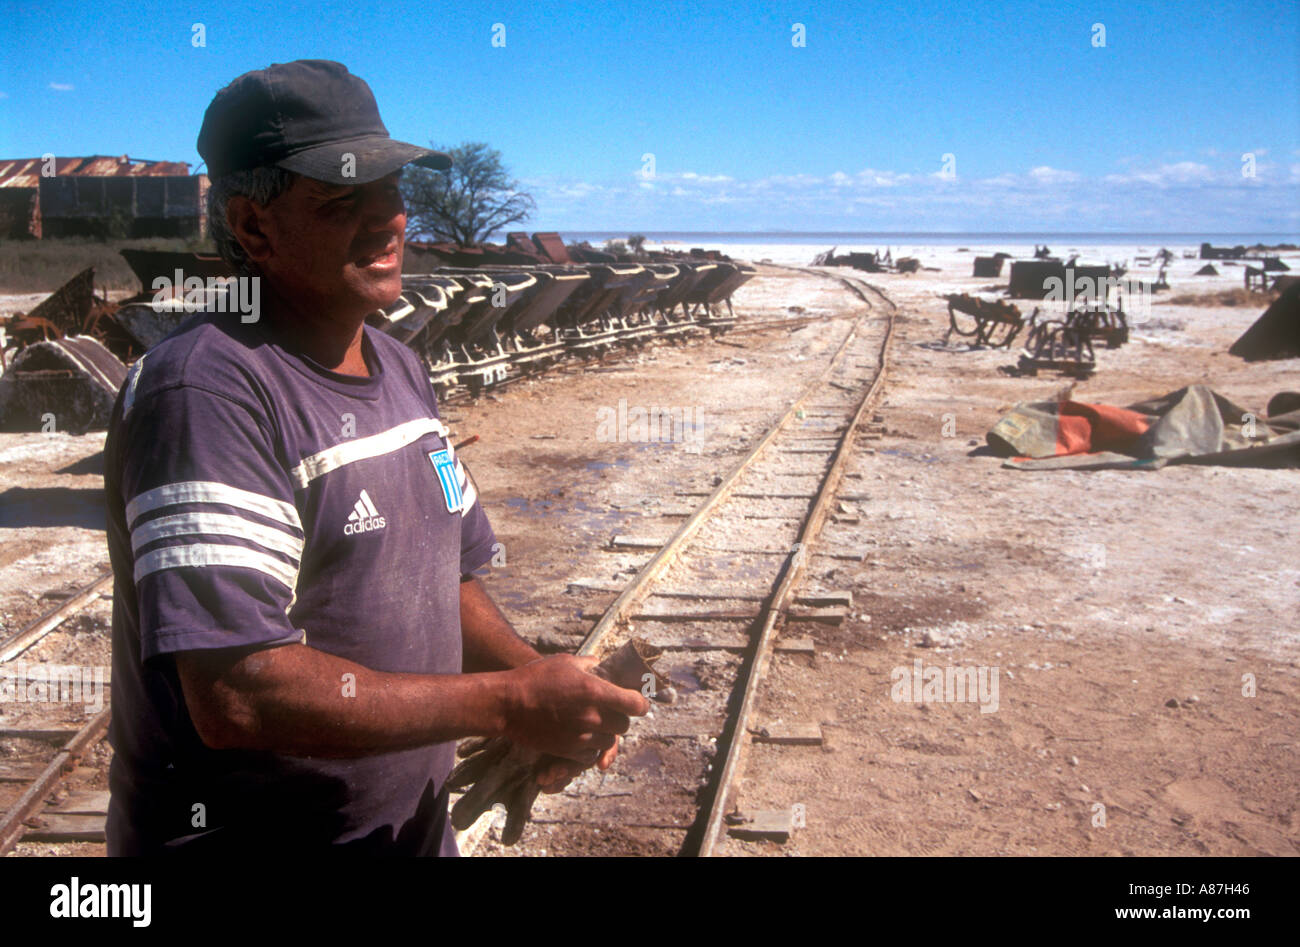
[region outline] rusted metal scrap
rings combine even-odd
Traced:
[[[95,304],[94,287],[94,267],[87,267],[69,280],[27,314],[27,318],[36,322],[47,322],[57,329],[60,336],[79,333]]]
[[[1039,310],[1035,309],[1028,322],[1028,332],[1024,349],[1015,370],[1017,374],[1035,376],[1041,370],[1049,370],[1080,378],[1087,378],[1096,371],[1096,357],[1086,325],[1073,317],[1076,313],[1071,313],[1064,319],[1046,319],[1039,321]]]
[[[887,249],[884,253],[852,252],[836,257],[834,248],[816,256],[813,260],[811,266],[848,266],[865,272],[874,273],[889,272],[894,266],[891,252]]]
[[[966,294],[949,294],[944,297],[947,301],[950,327],[944,338],[945,345],[954,332],[960,336],[973,337],[972,347],[987,346],[1009,348],[1025,323],[1018,307],[1005,301],[990,301]],[[956,318],[957,311],[970,316],[976,321],[974,327],[969,330],[963,329]]]
[[[505,737],[475,739],[462,744],[458,753],[463,758],[448,778],[446,786],[453,791],[464,790],[464,795],[452,806],[451,823],[459,832],[467,829],[484,813],[500,802],[507,808],[507,818],[501,840],[507,847],[518,841],[530,817],[532,805],[540,791],[536,779],[546,764],[542,753],[516,745]],[[609,655],[593,669],[593,673],[621,687],[640,691],[661,702],[671,702],[674,695],[669,680],[653,668],[663,651],[639,639],[633,639]]]
[[[119,359],[128,360],[143,351],[117,324],[114,317],[118,306],[94,295],[94,268],[88,267],[72,278],[28,313],[15,315],[5,321],[6,350],[0,353],[0,364],[8,364],[10,350],[18,350],[35,343],[79,335],[92,336],[109,348]]]
[[[1117,348],[1129,340],[1127,317],[1121,301],[1085,298],[1077,302],[1060,318],[1039,318],[1040,313],[1037,307],[1029,319],[1025,347],[1016,370],[1017,374],[1034,375],[1040,370],[1053,370],[1077,377],[1087,377],[1097,370],[1093,341],[1102,341],[1110,348]]]
[[[1200,258],[1204,260],[1232,260],[1241,259],[1247,256],[1248,252],[1247,248],[1241,244],[1231,248],[1223,247],[1215,247],[1207,242],[1203,242],[1200,247]]]
[[[88,336],[75,336],[30,344],[21,349],[0,379],[0,429],[8,431],[64,431],[77,434],[107,428],[118,390],[126,378],[126,366],[100,342]]]
[[[408,243],[407,255],[424,253],[426,273],[404,273],[402,295],[393,304],[367,316],[367,322],[416,351],[440,394],[461,386],[474,398],[485,388],[568,357],[590,358],[618,346],[640,345],[652,338],[677,339],[704,332],[720,335],[736,323],[731,296],[757,272],[747,263],[720,259],[715,251],[686,254],[645,253],[646,260],[596,264],[551,262],[569,252],[557,234],[541,233],[530,238],[538,253],[527,265],[487,261],[503,257],[491,248],[454,248],[472,267],[449,266],[433,252]],[[234,275],[221,259],[187,252],[124,250],[123,255],[143,285],[141,293],[113,305],[93,297],[93,275],[87,270],[35,312],[38,318],[20,316],[6,324],[14,348],[75,334],[95,336],[127,364],[200,312],[226,312],[227,280]],[[527,257],[528,237],[512,232],[510,254]],[[203,290],[189,286],[196,278]]]
[[[1108,348],[1117,348],[1129,341],[1129,329],[1126,315],[1121,304],[1111,305],[1102,302],[1077,306],[1069,315],[1068,320],[1090,339],[1104,341]]]
[[[1002,272],[1003,262],[1011,256],[1003,252],[998,252],[991,256],[976,256],[973,267],[973,276],[979,278],[999,278]]]

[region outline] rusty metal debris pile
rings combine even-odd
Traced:
[[[1001,369],[1008,374],[1034,376],[1040,371],[1056,371],[1077,377],[1087,377],[1097,369],[1094,342],[1103,342],[1111,349],[1125,344],[1129,338],[1128,316],[1124,307],[1123,292],[1149,292],[1166,287],[1162,273],[1174,254],[1164,251],[1145,263],[1159,260],[1162,275],[1154,282],[1129,280],[1126,286],[1121,280],[1128,270],[1122,265],[1079,263],[1077,256],[1066,261],[1052,255],[1048,246],[1036,246],[1033,259],[1014,260],[1005,252],[975,258],[972,276],[984,278],[1000,277],[1004,261],[1012,261],[1004,296],[961,294],[945,294],[950,324],[942,344],[947,345],[954,334],[971,339],[971,348],[993,347],[1009,349],[1017,338],[1025,339],[1018,364]],[[1042,301],[1027,318],[1011,298]]]
[[[811,266],[845,266],[869,273],[880,273],[894,271],[894,263],[891,253],[888,249],[883,253],[878,252],[850,252],[837,256],[834,248],[817,255],[812,261]]]
[[[61,430],[76,433],[107,427],[117,393],[126,376],[126,366],[94,337],[76,336],[31,344],[19,351],[0,380],[0,429],[11,431]]]
[[[948,303],[950,327],[943,340],[946,345],[953,334],[972,338],[972,347],[1009,348],[1023,329],[1026,333],[1024,349],[1012,373],[1032,376],[1041,370],[1053,370],[1078,377],[1086,377],[1096,370],[1096,356],[1092,344],[1094,340],[1103,341],[1112,349],[1128,341],[1127,317],[1120,303],[1112,305],[1106,301],[1075,304],[1060,318],[1050,317],[1038,308],[1026,320],[1017,305],[1003,300],[989,300],[967,294],[949,294],[944,297]],[[957,313],[968,315],[974,324],[969,328],[964,328]]]
[[[725,332],[737,322],[730,297],[757,273],[752,266],[712,253],[644,254],[641,261],[581,262],[585,248],[566,247],[556,234],[538,234],[531,238],[511,234],[513,248],[457,248],[447,251],[458,263],[445,263],[441,250],[417,249],[417,265],[429,271],[403,274],[403,291],[395,303],[366,317],[369,323],[412,348],[424,362],[441,396],[456,388],[476,395],[486,388],[568,358],[599,356],[617,347],[642,346],[652,338],[673,339]],[[55,413],[60,430],[99,428],[108,420],[82,391],[87,385],[108,391],[110,404],[128,364],[175,329],[198,308],[186,286],[190,280],[203,284],[202,308],[222,310],[223,283],[233,275],[219,258],[164,251],[122,250],[123,256],[146,288],[163,276],[175,294],[164,298],[146,290],[116,305],[93,296],[93,269],[84,270],[30,313],[12,317],[5,324],[8,348],[3,354],[10,399],[0,403],[0,428],[39,430],[30,406],[46,405],[35,417]],[[44,357],[31,364],[23,353],[44,343],[66,353],[59,369],[51,368]],[[81,338],[95,342],[94,366],[111,359],[120,372],[82,365]],[[48,371],[77,373],[77,396],[70,387],[51,386]],[[519,263],[528,247],[534,248],[531,262]]]
[[[485,265],[473,269],[446,267],[431,273],[403,276],[403,294],[393,305],[371,317],[372,323],[407,344],[423,358],[437,389],[464,387],[474,394],[521,371],[534,370],[568,356],[597,356],[619,346],[643,344],[651,338],[678,338],[698,332],[721,333],[736,323],[730,296],[756,272],[743,263],[683,260],[678,262],[576,263],[525,266]]]
[[[1033,376],[1044,369],[1080,378],[1090,377],[1097,369],[1094,341],[1104,342],[1108,348],[1118,348],[1129,340],[1128,319],[1121,300],[1112,301],[1103,295],[1102,298],[1079,301],[1070,306],[1061,317],[1049,316],[1036,308],[1028,321],[1024,349],[1012,374]]]
[[[126,361],[144,351],[112,318],[117,306],[94,295],[92,267],[84,269],[28,313],[15,316],[4,322],[5,348],[0,350],[0,430],[13,431],[59,430],[77,433],[106,427],[117,392],[126,375]]]

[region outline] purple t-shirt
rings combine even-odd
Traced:
[[[106,447],[108,539],[115,576],[109,839],[110,855],[168,851],[298,850],[331,847],[392,854],[455,854],[442,785],[454,760],[451,742],[342,760],[207,748],[194,731],[171,655],[192,650],[269,647],[296,641],[378,671],[442,674],[462,671],[458,580],[491,559],[494,537],[471,480],[452,449],[427,377],[412,351],[368,326],[362,344],[370,378],[342,375],[283,348],[263,324],[241,324],[237,315],[202,314],[153,348],[134,365],[119,396]],[[342,697],[348,680],[316,682]]]

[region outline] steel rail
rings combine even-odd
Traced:
[[[8,852],[22,837],[27,827],[23,823],[35,813],[45,799],[72,769],[76,761],[102,738],[108,729],[111,717],[111,707],[105,706],[64,745],[8,811],[0,822],[0,857]]]
[[[767,433],[733,469],[629,583],[593,627],[577,650],[578,655],[592,654],[606,636],[620,621],[628,618],[634,609],[646,596],[652,583],[672,562],[717,506],[723,502],[748,468],[752,466],[810,398],[818,392],[843,359],[873,306],[859,291],[858,295],[868,307],[868,311],[859,315],[825,367]],[[495,814],[488,810],[471,826],[456,836],[458,847],[464,855],[472,855],[486,836]]]
[[[749,745],[747,725],[754,711],[761,685],[770,661],[776,621],[806,570],[810,546],[819,533],[836,495],[849,459],[857,427],[882,393],[889,366],[889,351],[896,323],[895,308],[890,312],[887,328],[879,350],[875,377],[863,395],[852,419],[840,437],[832,462],[820,486],[812,509],[803,524],[797,542],[786,559],[777,589],[764,605],[761,614],[763,620],[747,671],[743,676],[741,705],[732,726],[732,737],[727,743],[727,755],[719,775],[704,833],[697,855],[711,858],[723,833],[727,806],[735,795],[735,784]],[[844,277],[835,276],[867,303],[865,296]]]
[[[64,621],[99,598],[104,588],[111,586],[113,579],[112,572],[107,572],[62,604],[36,620],[20,631],[0,643],[0,663],[7,662],[26,650],[56,628]]]
[[[733,469],[637,574],[608,608],[580,645],[576,653],[580,655],[592,655],[604,638],[620,621],[624,620],[648,593],[649,586],[673,562],[684,547],[705,522],[712,511],[725,500],[745,472],[761,457],[768,447],[821,387],[843,358],[869,313],[863,313],[856,320],[826,367],[751,450]]]

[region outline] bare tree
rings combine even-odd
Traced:
[[[408,165],[401,184],[407,208],[407,228],[409,236],[454,242],[462,246],[476,245],[493,233],[528,219],[535,207],[533,197],[520,191],[502,163],[500,153],[483,143],[469,142],[449,149],[434,147],[449,152],[454,162],[449,171],[435,171]]]

